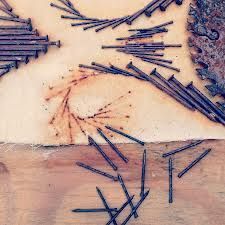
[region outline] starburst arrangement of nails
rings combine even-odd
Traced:
[[[50,6],[58,9],[68,14],[69,15],[61,15],[62,20],[63,19],[68,19],[76,22],[71,23],[71,26],[75,27],[76,26],[82,26],[84,30],[95,29],[96,32],[98,32],[110,27],[114,29],[122,24],[126,23],[126,24],[130,25],[138,18],[143,14],[144,14],[149,17],[157,10],[159,9],[162,11],[166,11],[169,6],[174,2],[178,5],[182,5],[183,1],[184,0],[153,0],[143,8],[139,10],[133,14],[118,18],[111,19],[107,19],[91,18],[84,15],[79,12],[79,11],[70,0],[59,0],[57,1],[61,4],[60,5],[53,3],[50,4]]]
[[[49,122],[50,127],[54,129],[55,136],[59,139],[71,144],[75,143],[75,138],[77,134],[81,133],[87,137],[93,130],[100,129],[104,130],[108,133],[107,128],[104,127],[108,124],[112,124],[117,125],[119,129],[123,130],[123,123],[127,123],[130,118],[129,111],[133,105],[130,101],[131,91],[126,92],[122,95],[116,97],[110,101],[101,106],[95,111],[90,114],[86,115],[80,115],[79,110],[74,109],[71,105],[73,96],[76,95],[76,91],[80,84],[84,82],[88,82],[88,79],[98,76],[103,75],[99,72],[89,73],[86,71],[81,70],[81,77],[72,77],[61,85],[55,86],[49,88],[49,92],[45,100],[49,102],[56,99],[60,99],[59,104]],[[119,121],[119,124],[116,122]]]
[[[50,45],[54,45],[60,48],[60,41],[54,42],[50,42],[47,36],[39,36],[38,31],[33,29],[31,19],[24,19],[20,18],[17,14],[15,14],[11,6],[4,0],[0,0],[0,77],[6,74],[13,68],[18,68],[20,63],[28,63],[30,57],[38,58],[39,53],[43,52],[46,53]]]
[[[140,169],[141,173],[141,177],[140,182],[141,186],[140,191],[140,196],[136,205],[134,202],[135,195],[130,195],[126,184],[124,179],[120,173],[117,174],[117,176],[95,168],[91,166],[81,162],[76,162],[76,165],[92,173],[97,175],[102,176],[114,182],[119,182],[122,189],[127,200],[118,208],[112,208],[104,195],[102,190],[98,187],[96,187],[97,192],[99,197],[102,201],[104,208],[89,208],[83,209],[79,208],[71,210],[74,213],[107,213],[109,216],[109,221],[105,224],[109,225],[113,223],[114,224],[118,224],[119,217],[123,213],[125,208],[128,206],[131,208],[131,212],[121,224],[126,225],[132,218],[137,219],[139,216],[137,211],[150,193],[150,189],[146,187],[146,172],[148,165],[147,150],[146,152],[146,148],[143,153],[142,161],[142,165]],[[174,201],[174,190],[173,186],[174,166],[173,157],[177,154],[179,154],[192,149],[197,146],[204,142],[201,139],[200,141],[196,141],[189,144],[168,152],[162,155],[163,158],[168,158],[168,201],[171,205]],[[103,148],[99,145],[96,142],[90,135],[89,138],[89,144],[95,148],[102,156],[107,163],[115,172],[118,168],[114,161],[111,160],[105,152]],[[211,149],[207,149],[202,153],[182,170],[176,175],[180,179],[208,155],[211,151]],[[126,163],[129,163],[129,159],[108,139],[102,130],[98,129],[98,133],[105,139],[113,151],[115,151],[121,160],[122,160]],[[130,139],[144,146],[145,143],[136,138],[124,133],[117,130],[111,127],[107,127],[111,131]]]
[[[174,99],[177,102],[181,104],[188,109],[192,111],[197,111],[201,113],[211,121],[225,125],[225,113],[195,86],[192,82],[185,86],[178,79],[177,80],[173,74],[168,80],[155,69],[148,75],[143,71],[131,62],[127,65],[127,69],[123,69],[112,65],[108,66],[102,65],[98,63],[93,62],[91,66],[87,66],[81,64],[80,67],[95,71],[102,72],[109,74],[120,75],[128,77],[132,77],[139,80],[147,82],[151,84]]]
[[[181,70],[170,65],[174,62],[172,60],[164,59],[163,60],[164,53],[161,52],[165,50],[165,49],[170,48],[179,48],[183,46],[179,44],[166,44],[163,42],[158,42],[150,41],[150,42],[145,39],[150,38],[152,38],[154,35],[163,33],[169,31],[165,27],[171,24],[173,24],[173,20],[165,23],[149,28],[130,29],[129,31],[133,32],[137,32],[136,33],[128,37],[117,38],[117,40],[121,41],[125,41],[126,42],[120,45],[111,45],[107,46],[103,45],[101,49],[115,49],[119,52],[131,55],[145,62],[169,69],[178,72]],[[141,41],[139,40],[144,40],[145,41]]]

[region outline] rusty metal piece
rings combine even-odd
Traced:
[[[212,96],[221,95],[225,98],[225,73],[224,75],[225,67],[224,59],[225,51],[225,6],[224,1],[218,0],[194,0],[194,3],[190,5],[189,17],[188,24],[188,29],[191,33],[188,43],[190,47],[191,51],[192,61],[200,66],[196,70],[201,79],[208,79],[212,83],[206,86]]]

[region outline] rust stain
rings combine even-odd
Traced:
[[[0,163],[0,174],[9,173],[9,172],[5,164],[1,162]]]
[[[49,87],[46,95],[45,100],[50,103],[55,99],[60,100],[59,104],[56,109],[54,113],[49,120],[49,125],[52,129],[53,127],[55,139],[63,138],[69,144],[75,144],[75,138],[77,134],[82,134],[86,136],[91,133],[95,133],[97,128],[101,128],[105,133],[109,134],[110,133],[106,128],[105,130],[105,125],[109,124],[113,124],[119,129],[123,129],[122,123],[130,119],[129,110],[132,106],[129,100],[132,93],[130,90],[122,95],[114,94],[118,97],[109,97],[113,99],[105,103],[90,115],[79,115],[71,106],[73,102],[73,97],[79,95],[77,89],[83,85],[92,85],[91,82],[94,82],[99,76],[106,75],[101,73],[91,71],[87,69],[82,69],[77,73],[75,73],[67,78],[64,78],[58,85]],[[82,98],[82,95],[77,97]]]

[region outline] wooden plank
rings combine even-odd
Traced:
[[[120,207],[125,198],[119,183],[109,181],[105,178],[97,176],[75,166],[75,162],[80,161],[109,172],[116,175],[104,161],[94,148],[87,146],[82,146],[51,148],[34,148],[24,145],[6,145],[2,144],[0,148],[0,225],[7,225],[96,225],[105,224],[109,219],[107,213],[97,214],[77,214],[70,212],[73,208],[103,207],[101,202],[95,190],[96,186],[100,187],[112,207]],[[181,179],[175,176],[174,185],[174,204],[168,205],[168,182],[167,159],[161,159],[161,154],[187,143],[173,143],[149,144],[145,147],[148,151],[147,178],[146,186],[151,188],[150,196],[138,212],[139,217],[136,221],[132,218],[130,225],[140,224],[145,225],[187,225],[224,225],[225,217],[225,168],[224,163],[225,159],[224,148],[225,141],[206,141],[195,149],[179,154],[174,158],[175,168],[175,175],[207,148],[214,149],[204,160]],[[141,162],[143,147],[133,144],[117,145],[130,160],[127,165],[112,152],[108,146],[104,146],[105,150],[119,167],[119,172],[123,176],[131,194],[136,194],[135,203],[139,200],[141,169]],[[128,207],[124,214],[119,220],[120,222],[130,212]]]

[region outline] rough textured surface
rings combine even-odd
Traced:
[[[202,79],[208,79],[213,83],[206,86],[210,92],[212,96],[221,95],[225,96],[225,62],[224,58],[225,52],[225,5],[223,0],[195,0],[193,6],[191,3],[189,14],[191,18],[190,18],[188,26],[188,30],[193,33],[189,39],[189,45],[192,50],[192,57],[193,61],[201,66],[197,71],[199,75]]]
[[[75,214],[70,211],[75,208],[102,207],[102,203],[95,190],[96,186],[100,187],[112,207],[118,207],[126,200],[119,184],[93,174],[79,167],[75,166],[75,162],[79,161],[116,175],[108,166],[95,149],[89,146],[76,146],[56,148],[32,148],[26,145],[1,145],[0,150],[0,179],[1,183],[0,190],[0,225],[104,225],[108,220],[108,214]],[[177,155],[174,159],[174,204],[168,205],[168,173],[167,169],[168,159],[161,159],[161,154],[180,146],[187,144],[179,142],[146,145],[147,155],[146,187],[151,187],[151,194],[138,212],[139,216],[137,221],[131,220],[130,225],[224,225],[225,217],[225,169],[224,164],[225,158],[224,149],[225,141],[207,141],[194,149]],[[107,145],[102,147],[117,165],[125,181],[130,193],[136,195],[134,201],[137,202],[140,194],[141,161],[144,148],[136,144],[118,145],[121,151],[131,160],[126,164],[113,153]],[[181,179],[177,179],[177,174],[207,148],[214,149],[205,159]],[[129,213],[130,208],[126,209],[124,217]],[[123,216],[119,218],[118,223],[123,220]]]

